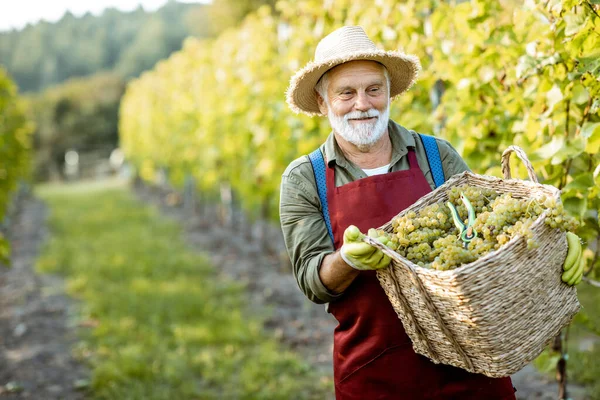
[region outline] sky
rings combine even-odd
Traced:
[[[68,9],[76,16],[80,16],[84,14],[88,11],[95,15],[101,14],[104,9],[112,7],[125,11],[129,11],[137,8],[140,3],[146,11],[152,11],[158,9],[168,1],[166,0],[0,0],[0,31],[6,31],[14,28],[19,29],[23,28],[28,23],[35,23],[43,19],[49,22],[55,22],[61,18]],[[183,2],[208,2],[205,0],[187,0]]]

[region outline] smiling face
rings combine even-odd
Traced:
[[[319,107],[323,114],[327,114],[333,130],[343,138],[354,145],[362,147],[371,145],[381,138],[386,131],[389,118],[389,84],[382,65],[373,61],[352,61],[335,67],[328,71],[325,81],[326,88],[322,88],[322,93],[327,96],[318,96]]]

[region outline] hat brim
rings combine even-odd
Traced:
[[[415,82],[421,67],[418,57],[395,51],[372,51],[361,53],[353,53],[328,60],[324,62],[311,62],[295,74],[291,79],[286,95],[286,100],[291,110],[297,113],[303,113],[313,116],[322,114],[319,109],[315,90],[315,86],[324,73],[336,66],[350,61],[363,60],[369,60],[379,62],[387,68],[390,79],[390,95],[392,99],[408,90]]]

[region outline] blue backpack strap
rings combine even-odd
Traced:
[[[316,183],[317,184],[318,194],[321,204],[323,217],[331,240],[334,244],[334,239],[332,229],[328,207],[326,177],[326,168],[324,159],[320,149],[318,148],[309,155],[309,159],[312,165]]]
[[[437,143],[434,137],[422,134],[419,134],[420,137],[425,149],[429,165],[436,188],[440,186],[445,182],[445,178],[442,166],[442,164]]]

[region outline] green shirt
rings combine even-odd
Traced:
[[[312,166],[307,156],[302,156],[291,163],[282,175],[280,205],[280,219],[286,247],[292,263],[294,275],[300,288],[311,301],[321,304],[333,301],[343,295],[330,292],[320,280],[319,271],[323,258],[335,250],[328,233],[322,213]],[[389,172],[410,169],[407,155],[409,147],[415,148],[419,165],[432,189],[435,188],[424,147],[416,132],[407,129],[390,120],[388,128],[393,149]],[[363,170],[345,158],[332,132],[320,147],[329,165],[335,167],[335,185],[340,186],[367,177]],[[446,179],[469,169],[463,160],[450,143],[440,138],[436,138]]]

